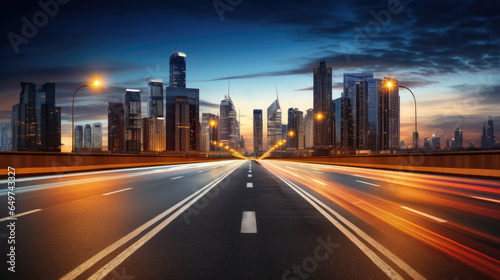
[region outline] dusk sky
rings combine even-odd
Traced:
[[[367,1],[329,1],[319,0],[299,1],[201,0],[179,1],[106,1],[60,0],[64,5],[57,3],[58,9],[45,18],[38,1],[8,1],[3,4],[0,53],[2,64],[0,71],[0,122],[10,124],[12,106],[19,102],[20,82],[56,82],[56,105],[62,107],[63,122],[62,133],[63,151],[68,151],[71,143],[71,102],[74,89],[99,77],[106,88],[80,90],[77,96],[75,116],[76,124],[100,122],[107,128],[107,102],[122,102],[126,87],[142,89],[143,115],[146,116],[146,78],[161,78],[167,86],[169,57],[175,50],[187,53],[187,87],[200,89],[200,112],[218,113],[220,102],[228,90],[228,79],[232,80],[230,94],[237,109],[241,111],[241,128],[249,149],[253,150],[252,131],[252,110],[266,109],[276,98],[275,87],[277,87],[285,124],[289,107],[297,107],[304,112],[313,106],[312,89],[313,77],[312,70],[322,57],[333,69],[333,99],[341,96],[342,73],[373,72],[376,78],[393,77],[412,89],[416,96],[418,104],[420,139],[439,135],[443,147],[458,126],[464,130],[464,146],[471,140],[478,146],[483,123],[493,115],[499,136],[500,112],[500,1]],[[401,138],[410,144],[414,121],[413,100],[409,92],[401,88]],[[31,23],[38,22],[37,31],[26,27],[24,17]],[[107,129],[104,129],[103,147],[107,147]]]

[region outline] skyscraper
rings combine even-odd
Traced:
[[[187,87],[186,86],[186,61],[185,63],[186,54],[181,52],[174,52],[170,57],[170,76],[169,87],[174,88],[178,87],[183,88]]]
[[[163,109],[163,79],[148,79],[148,117],[153,118],[159,118],[157,117],[164,118]]]
[[[267,109],[267,145],[268,149],[277,144],[281,140],[286,138],[286,132],[282,136],[282,119],[281,110],[278,97]]]
[[[494,129],[494,125],[493,118],[490,116],[488,120],[487,127],[486,136],[487,146],[488,148],[492,148],[495,147],[495,142]]]
[[[334,145],[337,150],[341,149],[345,149],[349,148],[346,145],[348,141],[348,133],[346,124],[348,124],[344,121],[345,107],[347,104],[344,97],[341,97],[334,100],[334,139]]]
[[[102,151],[102,123],[93,123],[92,126],[92,151],[94,152],[98,152]]]
[[[129,152],[141,152],[141,107],[140,90],[134,89],[127,89],[125,93],[124,111],[125,119],[125,150]]]
[[[75,151],[77,152],[82,151],[83,147],[83,128],[81,125],[77,125],[76,127],[75,125]]]
[[[184,88],[178,87],[166,87],[166,108],[165,112],[166,130],[166,151],[195,151],[199,150],[200,142],[199,103],[199,89]]]
[[[458,127],[455,131],[455,135],[454,146],[455,149],[462,149],[463,147],[463,133],[461,129],[459,128]]]
[[[344,90],[342,100],[335,100],[334,104],[337,104],[335,109],[341,111],[341,116],[335,115],[337,119],[335,125],[340,122],[342,127],[337,127],[336,135],[340,132],[344,137],[336,139],[336,144],[340,144],[343,148],[347,148],[351,150],[370,150],[374,151],[387,150],[398,150],[400,145],[399,91],[398,86],[398,81],[390,78],[378,79],[373,78],[373,74],[369,73],[354,73],[350,74],[344,74]],[[390,82],[393,86],[391,87],[385,86]]]
[[[486,130],[486,126],[484,125],[483,124],[483,129],[481,137],[481,148],[483,149],[487,149],[488,147],[487,134]]]
[[[214,151],[214,141],[217,142],[218,140],[217,136],[218,132],[218,127],[219,119],[217,115],[209,113],[202,113],[201,134],[201,146],[200,150],[206,152],[210,151]]]
[[[89,151],[91,151],[92,147],[92,129],[90,124],[86,124],[84,128],[84,150],[88,152]]]
[[[315,67],[314,68],[313,98],[314,124],[314,145],[316,149],[329,149],[333,144],[333,135],[332,131],[333,127],[332,120],[333,117],[331,105],[332,97],[332,67],[326,65],[325,60],[320,60],[320,65]],[[320,118],[316,116],[323,116]]]
[[[123,103],[108,102],[108,151],[113,153],[114,152],[125,152],[125,123],[124,108]]]
[[[165,135],[164,122],[164,118],[156,117],[152,117],[148,118],[142,118],[142,144],[144,152],[164,152],[166,143]]]
[[[308,149],[312,149],[314,145],[314,131],[313,127],[314,123],[314,113],[312,108],[306,111],[305,122],[305,148]]]
[[[60,151],[61,141],[61,108],[55,106],[55,83],[46,83],[37,89],[35,83],[29,83],[21,82],[22,90],[20,96],[20,103],[13,106],[12,117],[12,141],[14,150],[27,151]]]
[[[288,148],[299,149],[304,149],[304,138],[305,136],[303,122],[303,112],[298,110],[298,108],[288,108],[288,122],[287,126],[288,130],[287,145]]]
[[[254,109],[253,112],[253,134],[254,150],[255,156],[261,156],[264,150],[263,147],[263,125],[262,110],[260,109]]]
[[[219,140],[224,146],[228,146],[233,149],[238,149],[237,145],[240,141],[239,127],[239,123],[237,119],[237,113],[233,102],[229,95],[226,95],[224,99],[220,102],[220,117],[219,121],[220,127],[220,135]]]
[[[399,85],[399,80],[385,77],[382,81],[382,85],[379,96],[381,108],[379,113],[380,115],[380,131],[381,142],[380,150],[398,150],[400,142],[400,108]],[[388,83],[392,83],[391,87],[386,86]],[[369,100],[369,105],[372,100]]]

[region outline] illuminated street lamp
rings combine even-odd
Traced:
[[[98,87],[100,84],[101,83],[97,80],[93,82],[95,83],[90,84],[86,84],[79,87],[78,87],[74,93],[73,97],[72,108],[72,152],[74,152],[75,143],[75,139],[74,122],[74,109],[76,93],[77,93],[79,89],[92,85],[96,87]]]
[[[414,94],[408,87],[400,85],[398,85],[398,87],[407,89],[412,95],[414,100],[415,114],[415,129],[414,142],[415,150],[418,150],[418,144],[417,140],[418,136],[417,123],[417,104],[416,99]],[[391,88],[395,85],[391,83],[393,82],[388,81],[386,85],[389,88]]]

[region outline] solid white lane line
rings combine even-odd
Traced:
[[[9,220],[23,216],[40,211],[43,209],[35,209],[33,210],[32,210],[18,214],[11,216],[10,216],[0,219],[0,223],[1,222],[8,220]]]
[[[179,176],[171,178],[173,180],[179,179],[185,177],[183,176]]]
[[[203,170],[201,170],[196,173],[201,173],[205,171]]]
[[[297,193],[301,196],[314,207],[349,239],[375,264],[391,279],[398,280],[403,280],[403,278],[391,267],[374,252],[360,240],[356,236],[330,215],[322,208],[316,203],[314,203],[307,193],[299,189],[299,187],[285,179],[275,174],[273,174],[284,182]]]
[[[488,201],[493,202],[500,203],[500,200],[493,199],[482,197],[475,196],[471,196],[471,198],[472,198]]]
[[[132,189],[133,188],[127,188],[123,189],[107,193],[103,194],[101,194],[105,196],[109,195],[125,191]]]
[[[248,177],[252,177],[252,174],[248,174]]]
[[[305,199],[326,217],[350,239],[360,241],[356,237],[341,224],[321,208],[322,207],[332,214],[336,218],[343,223],[381,253],[388,258],[408,274],[412,279],[425,280],[425,278],[394,254],[370,236],[339,214],[315,197],[303,190],[293,183],[284,178],[281,177],[272,171],[267,169],[272,173],[279,178]],[[355,243],[375,264],[380,264],[379,268],[386,273],[394,270],[388,266],[389,270],[384,269],[388,265],[362,243],[359,245]],[[267,163],[270,165],[287,173],[287,171],[274,165],[275,164]],[[362,249],[358,246],[365,246],[363,247],[367,249],[370,256]],[[403,279],[396,272],[396,279]],[[311,202],[314,201],[316,205]],[[370,251],[373,255],[369,253]]]
[[[376,184],[363,181],[359,180],[354,180],[357,182],[373,186],[379,187],[381,185]]]
[[[290,166],[286,166],[287,168],[295,170],[299,170],[298,169]]]
[[[323,174],[323,172],[313,170],[309,170],[311,171],[319,174]]]
[[[149,236],[144,242],[146,235],[131,246],[135,245],[140,241],[144,241],[140,246],[141,246],[154,235],[158,232],[152,232],[161,226],[164,227],[184,211],[190,206],[238,168],[241,164],[230,170],[202,188],[165,211],[128,234],[120,239],[97,254],[67,274],[59,280],[65,280],[74,279],[80,276],[84,272],[115,250],[131,240],[150,227],[173,212],[187,202],[190,201],[190,203],[181,208],[158,226],[149,232],[154,234]],[[123,257],[124,252],[112,261],[102,268],[98,276],[102,274],[102,277],[94,279],[100,279],[104,277],[123,261],[127,257],[134,252],[132,251],[127,251],[128,256],[123,259],[117,260],[121,255]]]
[[[314,179],[312,180],[323,185],[327,185],[327,184],[318,180]]]
[[[249,188],[253,188],[253,183],[249,182],[248,181],[246,187]]]
[[[441,223],[446,223],[447,221],[436,217],[425,213],[411,208],[404,206],[402,206],[400,207],[406,210],[410,211],[419,215],[423,216]]]
[[[257,233],[257,228],[255,211],[243,211],[241,224],[241,228],[240,233]]]

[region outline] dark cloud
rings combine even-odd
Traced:
[[[210,102],[205,100],[200,100],[200,106],[205,107],[216,109],[219,109],[220,107],[220,105],[215,103]]]

